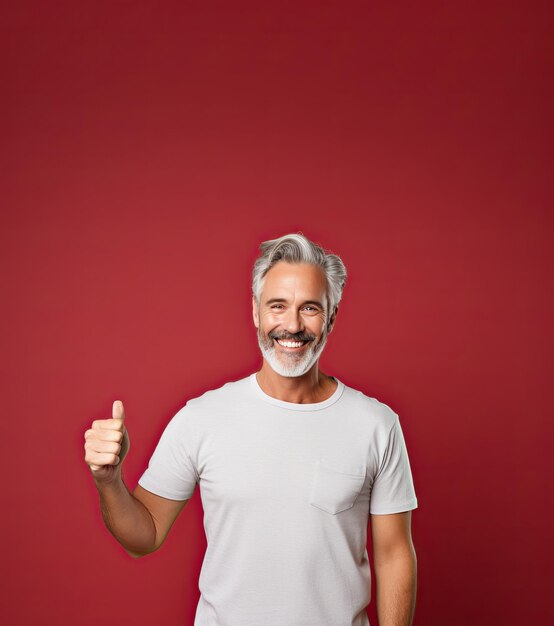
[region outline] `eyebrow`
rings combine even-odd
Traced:
[[[265,302],[265,306],[275,303],[287,303],[287,300],[283,298],[271,298]],[[302,305],[311,304],[311,305],[315,305],[322,309],[323,309],[323,305],[318,301],[312,300],[307,300],[302,303]]]

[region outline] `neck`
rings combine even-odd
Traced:
[[[274,371],[264,358],[261,370],[255,374],[259,385],[266,394],[277,399],[288,402],[302,404],[322,402],[333,394],[337,387],[335,379],[325,374],[319,370],[317,361],[309,371],[299,377],[285,377]]]

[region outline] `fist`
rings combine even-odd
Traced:
[[[85,432],[85,461],[89,466],[94,478],[101,481],[109,481],[121,473],[121,465],[130,447],[130,443],[125,424],[124,408],[121,401],[117,400],[113,403],[111,419],[97,420],[93,421],[91,428]]]

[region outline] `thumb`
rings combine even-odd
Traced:
[[[125,414],[123,404],[120,400],[116,400],[113,402],[112,413],[112,418],[116,419],[120,419],[124,420],[125,418]]]

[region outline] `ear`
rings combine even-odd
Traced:
[[[252,312],[254,324],[256,328],[259,328],[259,318],[256,300],[254,296],[252,296]]]
[[[329,319],[327,327],[327,333],[331,333],[334,327],[335,322],[338,311],[338,305],[337,305],[334,310],[334,311]]]

